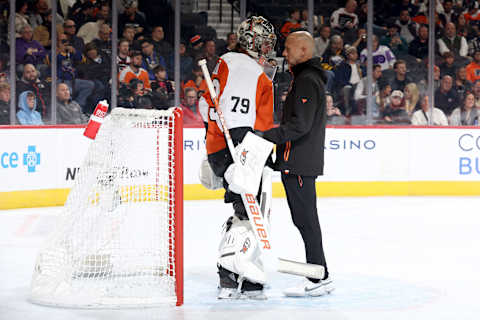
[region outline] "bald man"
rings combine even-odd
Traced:
[[[307,262],[324,266],[325,270],[324,280],[308,279],[297,287],[289,288],[284,291],[284,295],[297,297],[310,296],[320,296],[330,293],[333,289],[332,281],[329,275],[323,249],[321,232],[316,205],[316,192],[315,181],[318,176],[323,174],[324,158],[324,149],[326,118],[325,75],[320,65],[321,61],[319,57],[314,57],[314,40],[306,30],[290,33],[286,40],[283,55],[288,62],[294,80],[285,102],[282,120],[280,126],[258,134],[277,145],[275,169],[280,172],[293,222],[300,232],[304,242]]]

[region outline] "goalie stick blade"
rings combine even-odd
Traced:
[[[325,274],[325,270],[323,266],[319,265],[297,262],[280,258],[278,258],[277,272],[279,272],[312,278],[317,279],[323,279]]]

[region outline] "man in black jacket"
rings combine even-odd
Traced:
[[[318,296],[326,294],[333,290],[332,282],[328,275],[328,271],[323,249],[321,231],[317,214],[315,181],[317,176],[323,174],[324,158],[324,149],[326,118],[326,101],[324,85],[326,78],[320,65],[321,59],[313,58],[314,50],[314,40],[306,30],[290,33],[285,43],[284,55],[293,73],[294,80],[285,102],[283,116],[280,126],[261,133],[263,137],[277,145],[275,168],[281,172],[281,176],[294,224],[299,230],[304,240],[307,262],[325,266],[325,276],[323,280],[309,279],[300,286],[285,290],[284,294],[288,296]]]

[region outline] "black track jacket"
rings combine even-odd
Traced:
[[[326,104],[324,83],[326,79],[320,64],[320,58],[313,58],[305,62],[294,66],[291,70],[293,74],[293,81],[284,105],[283,115],[280,126],[264,132],[263,137],[277,145],[276,154],[275,169],[287,173],[305,176],[317,176],[323,174],[326,115]]]

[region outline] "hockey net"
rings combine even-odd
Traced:
[[[138,110],[115,108],[102,126],[96,138],[91,144],[80,171],[55,228],[38,255],[31,285],[31,301],[35,303],[58,306],[88,308],[135,307],[169,304],[181,305],[183,301],[183,246],[182,233],[183,219],[182,114],[180,110],[173,108],[164,111],[152,110]]]

